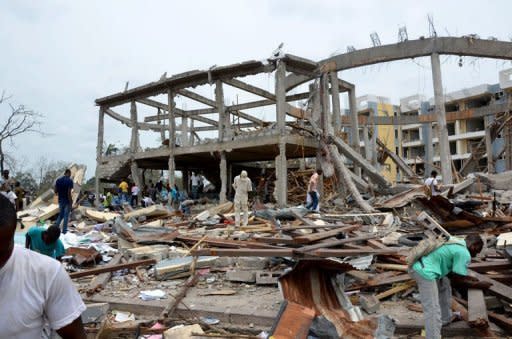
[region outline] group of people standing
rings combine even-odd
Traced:
[[[6,197],[15,207],[17,211],[23,210],[24,206],[24,199],[26,195],[26,192],[21,185],[21,183],[13,178],[10,177],[10,171],[5,169],[2,173],[0,180],[0,193]]]

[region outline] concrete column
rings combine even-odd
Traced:
[[[333,113],[332,117],[334,132],[338,136],[341,131],[341,112],[339,92],[339,84],[337,72],[330,72],[329,74],[331,87],[332,105],[332,113]]]
[[[329,135],[333,135],[334,133],[331,117],[330,108],[329,91],[328,78],[328,74],[322,74],[320,80],[321,105],[322,109],[321,120],[322,124],[321,125],[323,130],[325,134]]]
[[[216,83],[215,91],[216,103],[219,116],[218,121],[218,137],[219,141],[224,140],[227,136],[226,132],[228,127],[226,123],[226,113],[224,101],[223,88],[221,80],[217,80]]]
[[[432,133],[432,129],[433,129],[432,123],[427,123],[423,125],[425,129],[425,138],[426,136],[425,145],[425,155],[424,159],[425,177],[428,177],[434,168],[433,166],[434,148],[432,139],[433,139]]]
[[[161,110],[159,107],[157,113],[158,119],[157,124],[160,125],[162,125],[162,121],[163,119],[161,117]],[[162,142],[164,142],[165,138],[165,131],[163,127],[160,131],[161,139]],[[165,122],[164,125],[165,127]]]
[[[355,89],[354,85],[349,91],[349,102],[350,112],[351,134],[351,140],[350,138],[352,148],[358,153],[360,153],[360,140],[359,133],[358,114],[358,110]],[[361,176],[361,169],[354,164],[354,172],[356,175]]]
[[[131,152],[134,153],[138,152],[140,148],[138,125],[137,109],[135,101],[131,102],[130,114],[131,128],[132,128],[131,133],[131,139],[130,144]]]
[[[363,136],[364,148],[365,156],[366,160],[371,161],[372,157],[372,150],[369,137],[369,130],[367,125],[364,125],[363,128]]]
[[[373,131],[371,141],[372,154],[372,158],[371,161],[372,165],[376,167],[378,165],[378,161],[377,159],[378,155],[377,148],[377,125],[373,124],[372,127],[373,127]]]
[[[221,188],[219,196],[220,203],[224,203],[227,201],[226,197],[228,181],[227,183],[227,164],[225,151],[222,151],[221,153],[220,166],[220,170]]]
[[[100,175],[99,168],[103,155],[104,131],[104,108],[100,107],[99,111],[98,120],[98,125],[97,148],[96,164],[95,179],[95,201],[96,205],[99,205],[99,193]]]
[[[284,135],[285,131],[286,117],[286,66],[283,61],[278,61],[278,65],[275,74],[275,84],[276,106],[276,111],[277,125],[281,135]]]
[[[319,87],[321,86],[315,86],[315,83],[309,85],[309,92],[313,94],[311,107],[312,105],[312,119],[315,123],[319,124],[321,113],[320,92]]]
[[[190,130],[189,137],[189,145],[192,146],[194,145],[194,139],[195,141],[194,134],[194,120],[192,119],[190,119],[190,125],[189,132]]]
[[[431,55],[431,64],[433,80],[435,101],[435,111],[437,119],[437,132],[439,140],[440,159],[443,184],[453,184],[452,169],[452,164],[446,119],[446,114],[444,102],[442,79],[440,60],[438,52]]]
[[[181,128],[181,145],[182,147],[187,146],[189,146],[188,127],[188,118],[186,117],[182,117]]]
[[[170,89],[168,91],[168,101],[169,123],[169,144],[170,154],[168,162],[169,176],[169,184],[172,188],[175,183],[175,172],[176,168],[174,156],[174,152],[176,140],[175,135],[176,126],[175,121],[175,114],[174,109],[175,105],[174,98],[176,93]],[[169,196],[169,202],[171,199],[169,194]]]
[[[131,165],[130,167],[132,179],[135,184],[141,189],[142,189],[142,185],[141,174],[136,160],[134,159],[131,160]]]
[[[485,144],[487,157],[487,161],[488,173],[491,174],[495,172],[494,161],[493,156],[492,139],[490,126],[490,122],[491,116],[485,116],[484,118],[485,134]]]
[[[277,183],[276,187],[277,191],[277,202],[279,207],[286,207],[287,203],[287,170],[286,147],[286,138],[285,134],[286,130],[286,85],[286,64],[281,60],[279,60],[275,75],[275,82],[276,108],[277,125],[280,133],[279,144],[279,154],[278,161],[276,161],[276,171]]]

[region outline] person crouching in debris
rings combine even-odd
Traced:
[[[243,170],[240,175],[239,175],[234,178],[233,188],[235,189],[234,203],[235,209],[235,224],[238,228],[240,225],[240,213],[243,212],[243,226],[247,226],[248,222],[248,192],[252,192],[252,183],[245,170]]]
[[[43,227],[35,226],[29,229],[26,235],[25,247],[31,250],[39,253],[56,259],[61,261],[61,258],[65,253],[64,247],[62,242],[59,238],[61,233],[59,226],[53,225],[46,229]]]
[[[306,208],[312,211],[317,211],[318,209],[319,199],[318,186],[318,182],[320,175],[322,175],[323,171],[321,169],[317,169],[310,178],[308,186],[308,195],[310,199],[309,203],[306,204]]]
[[[48,328],[56,331],[63,338],[85,339],[86,337],[80,315],[86,308],[81,298],[69,276],[60,263],[48,257],[13,244],[16,227],[16,212],[13,205],[4,197],[0,195],[0,285],[2,289],[0,296],[0,326],[2,338],[40,338],[53,337],[53,334],[44,333]]]
[[[409,273],[416,281],[419,292],[424,315],[426,338],[441,338],[441,327],[452,322],[451,305],[452,295],[450,281],[455,285],[467,287],[485,289],[492,285],[472,277],[467,276],[467,269],[472,257],[474,257],[482,250],[483,242],[479,235],[468,235],[465,240],[452,237],[441,246],[429,253],[420,257],[412,266]]]

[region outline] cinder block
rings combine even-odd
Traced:
[[[268,271],[257,271],[256,274],[256,284],[259,285],[277,285],[279,277],[284,273],[281,271],[272,272]]]
[[[378,311],[380,307],[380,303],[376,296],[372,294],[373,295],[367,295],[361,294],[359,297],[359,301],[361,305],[362,308],[368,313],[374,313]]]
[[[234,258],[230,257],[218,257],[215,261],[214,266],[217,267],[228,267],[233,265],[234,263]]]
[[[233,270],[231,271],[227,271],[226,274],[226,280],[234,282],[236,282],[255,283],[256,279],[256,273],[252,271]]]

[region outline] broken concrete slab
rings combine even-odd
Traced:
[[[124,219],[128,221],[131,217],[136,219],[142,216],[149,217],[161,217],[169,215],[170,211],[168,209],[161,205],[154,205],[152,206],[135,210],[124,214]]]

